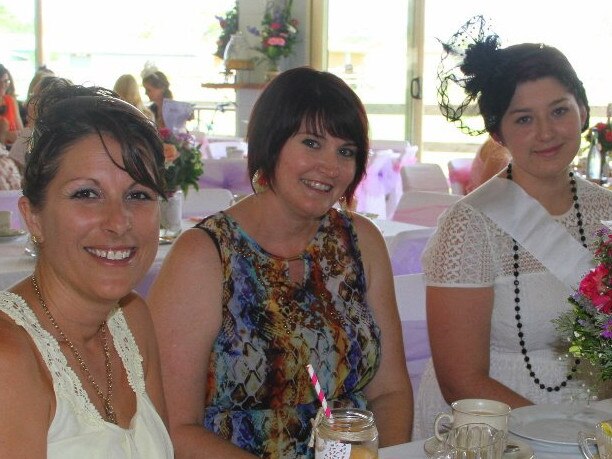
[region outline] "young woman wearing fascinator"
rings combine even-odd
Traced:
[[[205,219],[194,228],[183,232],[175,243],[150,291],[149,301],[161,344],[162,370],[169,409],[170,428],[178,456],[219,457],[314,457],[314,450],[308,446],[313,420],[320,406],[306,368],[311,363],[330,402],[373,410],[383,446],[409,442],[412,423],[412,393],[404,358],[400,322],[396,308],[391,267],[382,235],[369,219],[333,207],[341,198],[350,204],[355,190],[365,171],[368,147],[368,125],[365,109],[355,93],[338,76],[304,67],[285,71],[269,83],[255,104],[248,126],[248,166],[255,193],[226,210]]]
[[[428,325],[433,359],[425,370],[416,403],[415,437],[431,436],[435,414],[449,410],[448,404],[458,399],[479,398],[499,400],[513,407],[566,400],[590,383],[584,365],[573,359],[564,357],[566,346],[558,336],[552,320],[571,307],[567,300],[580,279],[591,267],[595,231],[601,227],[601,220],[612,219],[612,193],[573,174],[571,164],[579,149],[581,134],[588,126],[589,108],[584,88],[570,63],[558,49],[540,43],[526,43],[502,48],[496,35],[488,33],[482,16],[471,20],[444,45],[444,53],[439,70],[439,102],[443,114],[467,133],[476,134],[487,132],[511,152],[512,162],[497,175],[450,208],[441,221],[423,256],[423,264],[426,278]],[[483,125],[475,126],[474,119],[467,116],[467,108],[476,101]],[[458,102],[452,100],[457,88],[464,90]]]
[[[159,221],[159,198],[163,193],[163,146],[153,123],[134,107],[119,99],[114,92],[101,88],[76,86],[59,79],[32,99],[36,116],[19,207],[38,252],[33,274],[0,294],[0,417],[0,457],[57,458],[142,458],[169,459],[174,453],[164,422],[165,410],[156,340],[147,305],[133,290],[152,264],[158,247]]]

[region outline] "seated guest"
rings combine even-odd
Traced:
[[[143,79],[143,85],[145,89],[145,93],[152,103],[149,107],[154,116],[155,123],[157,124],[158,128],[163,128],[167,127],[163,116],[163,107],[164,99],[173,99],[173,95],[170,89],[170,83],[166,75],[155,67],[150,65],[147,65],[141,74]]]
[[[147,306],[132,289],[146,274],[157,252],[159,228],[159,196],[163,194],[163,148],[154,125],[140,112],[105,89],[65,85],[45,91],[37,103],[38,116],[33,131],[31,155],[26,167],[20,209],[38,253],[33,274],[0,294],[0,388],[0,457],[97,458],[173,458],[173,450],[164,422],[165,412],[156,339]]]
[[[506,148],[494,140],[493,138],[489,137],[478,150],[471,167],[469,180],[465,188],[466,194],[472,191],[494,176],[507,166],[511,159],[510,154]]]
[[[23,173],[25,167],[26,157],[32,132],[32,127],[35,122],[37,117],[36,102],[40,93],[55,85],[65,85],[71,83],[67,80],[47,74],[38,78],[38,82],[32,89],[27,104],[26,126],[20,132],[17,138],[11,147],[9,154],[10,158],[15,161],[21,173]]]
[[[154,118],[153,113],[143,104],[138,84],[135,78],[130,74],[124,74],[119,77],[115,83],[113,90],[118,94],[120,98],[131,104],[137,108],[149,118],[153,120]]]
[[[465,108],[477,100],[486,131],[509,151],[513,161],[496,176],[452,206],[442,218],[422,257],[427,286],[426,294],[428,326],[433,359],[424,370],[417,399],[415,437],[431,436],[435,414],[449,410],[448,404],[459,399],[482,398],[502,401],[513,408],[542,403],[552,403],[568,400],[586,385],[594,383],[584,365],[565,357],[568,345],[558,334],[552,320],[572,307],[567,300],[582,277],[590,268],[595,242],[594,232],[602,227],[601,220],[612,220],[612,193],[573,174],[571,164],[580,147],[582,133],[589,125],[589,106],[584,87],[568,60],[558,49],[542,44],[524,43],[501,49],[498,36],[468,36],[471,28],[467,27],[445,46],[450,67],[442,76],[439,90],[446,96],[454,93],[448,85],[462,82],[466,95],[464,102],[448,101],[442,112],[450,113],[449,106]],[[551,240],[573,271],[563,273],[553,251],[545,249]],[[453,50],[461,48],[461,43],[469,43],[466,50],[458,49],[463,60],[460,66],[455,65]],[[459,116],[458,121],[476,135],[483,132],[469,127],[470,117]]]
[[[0,142],[6,145],[10,145],[15,141],[20,130],[23,129],[23,124],[19,112],[19,107],[16,98],[10,93],[15,91],[10,89],[13,84],[10,74],[7,68],[0,64],[0,119],[6,120],[8,124],[8,130],[0,140]]]
[[[21,189],[21,175],[18,167],[14,160],[9,157],[9,153],[3,145],[0,145],[0,190],[17,190]],[[0,135],[3,129],[5,130],[9,127],[5,120],[0,120]]]
[[[350,204],[356,187],[364,175],[368,150],[368,124],[364,107],[354,92],[336,75],[299,67],[282,73],[269,83],[254,106],[248,128],[248,168],[255,192],[223,212],[210,216],[178,237],[151,289],[149,299],[161,346],[162,372],[168,402],[170,429],[178,456],[217,457],[314,457],[314,452],[308,445],[312,421],[320,406],[305,366],[311,363],[330,402],[369,409],[374,413],[382,447],[409,441],[412,423],[412,391],[406,368],[391,268],[383,236],[370,220],[352,212],[334,209],[338,200]]]
[[[28,87],[28,91],[27,96],[24,102],[20,102],[20,115],[22,120],[25,127],[31,126],[33,124],[33,120],[28,120],[28,111],[27,107],[30,99],[35,93],[34,89],[38,85],[39,81],[45,77],[50,76],[55,76],[54,72],[43,65],[38,68],[34,74],[32,78]]]

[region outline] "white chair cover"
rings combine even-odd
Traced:
[[[465,195],[465,186],[469,183],[473,158],[454,158],[448,162],[449,180],[452,194]]]
[[[414,394],[417,394],[422,374],[431,354],[428,337],[426,317],[426,307],[425,284],[423,274],[411,274],[407,275],[394,276],[395,294],[401,321],[405,356]]]
[[[18,206],[18,202],[19,198],[23,195],[21,190],[0,190],[0,210],[6,210],[12,212],[11,217],[11,228],[16,229],[27,229],[22,222],[19,211]]]
[[[445,193],[449,193],[449,185],[445,175],[441,168],[438,164],[422,163],[402,166],[401,172],[404,192],[411,191],[431,191]]]
[[[190,189],[187,194],[183,203],[182,214],[183,218],[194,217],[203,217],[228,208],[233,202],[233,195],[231,191],[223,188],[202,188],[198,190]]]
[[[441,192],[423,191],[407,191],[402,195],[392,219],[398,221],[430,227],[437,226],[438,217],[451,205],[463,196]]]
[[[435,230],[434,226],[420,230],[402,231],[395,236],[388,245],[388,249],[392,266],[393,273],[395,276],[407,274],[422,273],[421,256],[426,245],[429,239]]]
[[[247,143],[241,140],[219,141],[213,141],[209,138],[207,147],[208,151],[208,157],[214,159],[228,158],[227,151],[229,146],[230,150],[232,147],[237,150],[242,151],[241,157],[244,157],[247,153],[248,146]]]

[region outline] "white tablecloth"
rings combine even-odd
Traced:
[[[538,459],[581,459],[582,455],[577,446],[568,446],[542,443],[521,438],[521,441],[528,444],[533,450]],[[379,454],[379,459],[425,459],[428,457],[424,451],[424,446],[425,440],[421,440],[405,444],[380,449]],[[612,399],[596,402],[592,405],[598,410],[609,412],[612,420]],[[519,438],[510,434],[510,443],[513,438]],[[507,455],[508,459],[515,456]]]

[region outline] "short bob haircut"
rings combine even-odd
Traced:
[[[72,84],[66,80],[59,78],[33,99],[38,114],[30,141],[30,148],[27,156],[23,184],[23,193],[29,200],[33,207],[39,209],[44,206],[47,188],[57,173],[64,153],[70,146],[89,135],[98,135],[104,145],[103,133],[112,136],[121,146],[124,167],[116,166],[128,173],[135,181],[156,191],[159,195],[164,197],[163,169],[164,165],[163,145],[155,125],[136,108],[118,98],[114,92],[100,87],[85,87]]]
[[[369,145],[367,116],[363,105],[358,97],[344,81],[331,73],[318,71],[307,67],[300,67],[283,72],[270,82],[259,97],[251,114],[247,132],[248,152],[248,168],[251,179],[257,171],[268,179],[272,188],[276,167],[281,150],[287,140],[298,132],[303,122],[310,131],[318,135],[327,134],[356,143],[357,148],[355,177],[344,193],[347,204],[351,204],[357,186],[365,174]]]
[[[478,100],[480,112],[484,119],[486,131],[493,134],[499,134],[501,120],[509,105],[518,84],[547,77],[555,78],[572,93],[578,103],[584,106],[587,114],[582,130],[588,129],[590,110],[585,90],[574,69],[564,54],[556,48],[537,43],[526,43],[500,48],[497,36],[492,36],[468,47],[461,69],[467,77],[466,92],[474,96],[480,93]]]

